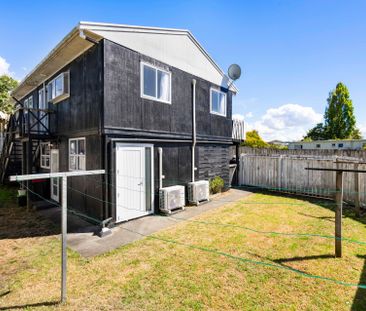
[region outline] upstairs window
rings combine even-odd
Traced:
[[[216,89],[211,88],[210,93],[210,112],[213,114],[221,115],[226,117],[226,93],[220,91]]]
[[[141,63],[141,97],[163,102],[171,104],[171,73],[167,71],[161,69],[145,63]]]
[[[34,108],[33,105],[33,96],[32,96],[28,97],[28,98],[24,100],[24,108]],[[26,111],[27,113],[27,110]]]
[[[338,146],[339,148],[343,148],[344,146],[344,144],[343,143],[339,143]]]
[[[62,73],[52,80],[47,84],[47,101],[52,103],[54,104],[59,102],[65,99],[70,96],[69,91],[70,88],[69,83],[69,72],[67,71]]]
[[[86,168],[85,162],[86,152],[85,138],[77,138],[73,139],[69,139],[69,169],[70,171],[77,170],[85,170]]]
[[[320,144],[316,144],[316,148],[321,148],[321,145]]]
[[[40,145],[40,164],[41,168],[44,168],[49,169],[50,167],[50,142],[42,142]]]

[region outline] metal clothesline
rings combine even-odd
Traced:
[[[87,171],[79,171],[65,172],[43,173],[38,174],[18,175],[10,176],[8,180],[18,182],[32,180],[37,180],[51,178],[62,178],[62,194],[61,217],[62,236],[61,249],[62,254],[61,259],[61,301],[63,304],[66,300],[67,290],[66,278],[67,268],[67,249],[66,251],[67,243],[67,188],[68,190],[67,181],[68,177],[78,176],[97,175],[105,174],[105,170],[91,170]]]

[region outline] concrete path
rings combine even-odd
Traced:
[[[117,226],[112,229],[112,234],[101,238],[95,235],[92,230],[89,233],[88,230],[80,230],[80,232],[70,233],[69,232],[67,241],[69,247],[83,256],[88,257],[99,255],[140,239],[145,235],[149,235],[156,232],[176,224],[184,220],[173,219],[168,216],[155,215],[151,215],[123,223]],[[231,202],[239,200],[251,194],[250,192],[240,190],[232,189],[227,192],[215,197],[209,202],[196,207],[197,206],[188,207],[183,211],[176,214],[177,217],[186,219],[191,218]],[[87,228],[92,229],[90,226]]]

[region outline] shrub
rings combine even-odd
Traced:
[[[210,192],[213,194],[221,192],[224,187],[224,180],[219,176],[217,176],[210,180]]]

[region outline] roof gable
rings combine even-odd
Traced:
[[[216,84],[227,88],[230,83],[229,79],[188,30],[159,28],[123,25],[80,22],[80,29],[89,31],[104,38],[155,59]],[[237,89],[232,85],[231,90],[237,93]]]
[[[230,90],[236,93],[238,90],[214,61],[188,30],[149,27],[109,24],[101,23],[81,22],[22,80],[18,86],[12,93],[15,98],[20,99],[29,93],[88,49],[93,46],[93,43],[85,39],[84,33],[88,35],[93,41],[97,42],[104,38],[155,59],[177,68],[215,84],[227,88],[230,84]]]

